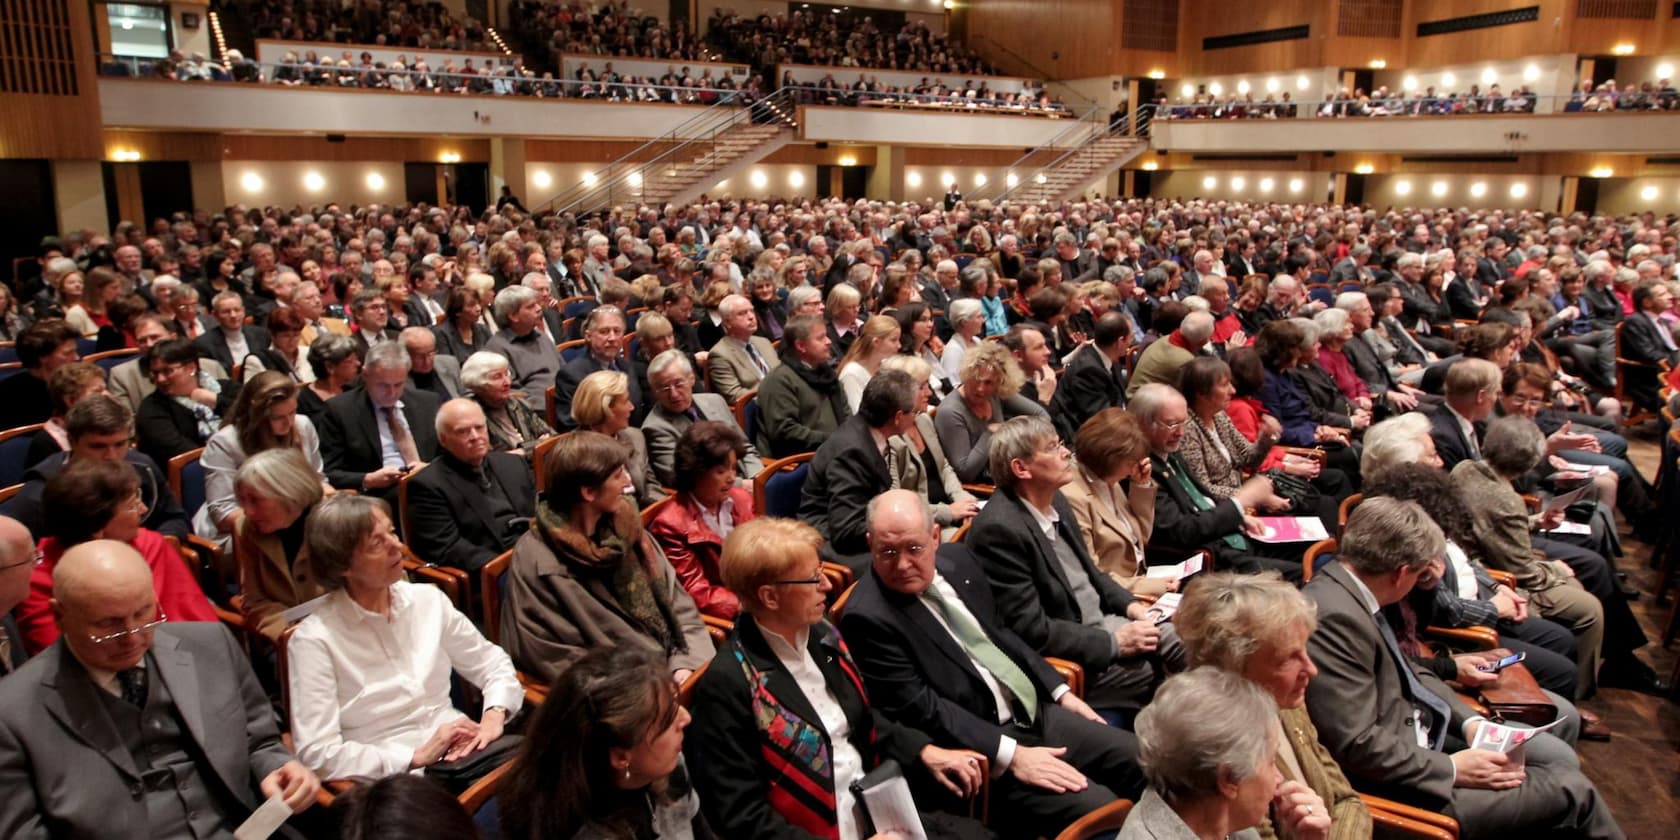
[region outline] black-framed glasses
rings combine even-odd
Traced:
[[[159,608],[156,619],[133,628],[102,635],[88,634],[88,640],[95,645],[102,645],[140,633],[150,631],[167,621],[165,613]]]
[[[812,577],[800,579],[781,579],[773,581],[774,584],[781,585],[799,585],[820,586],[826,579],[820,568]]]

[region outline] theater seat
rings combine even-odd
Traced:
[[[796,518],[802,488],[809,471],[809,463],[816,453],[800,453],[786,458],[770,460],[754,479],[754,506],[760,515],[788,518]]]

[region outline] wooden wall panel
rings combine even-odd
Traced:
[[[272,135],[221,134],[225,160],[293,161],[298,160],[337,162],[360,161],[436,161],[446,152],[460,154],[462,162],[488,162],[490,158],[490,141],[482,139],[455,139],[439,137],[348,137],[342,142],[330,142],[319,136],[307,137]]]
[[[1334,0],[1276,0],[1264,3],[1230,3],[1223,0],[1183,0],[1179,46],[1188,73],[1202,75],[1280,70],[1321,66],[1321,45],[1332,33]],[[1204,51],[1202,45],[1204,38],[1300,26],[1310,26],[1309,36],[1302,39]]]
[[[221,161],[225,153],[222,135],[214,133],[159,132],[107,129],[103,131],[104,159],[118,161],[120,152],[139,152],[143,161],[167,160],[197,162]]]
[[[88,4],[77,0],[0,0],[0,101],[0,158],[99,159],[102,153],[99,104]]]
[[[1407,4],[1403,32],[1408,44],[1405,60],[1408,66],[1425,67],[1461,63],[1469,59],[1498,60],[1541,54],[1565,52],[1567,29],[1574,16],[1576,0],[1411,0]],[[1415,34],[1418,23],[1522,8],[1539,5],[1538,19],[1531,22],[1418,38]]]
[[[1114,74],[1121,50],[1116,0],[982,0],[973,4],[967,22],[970,44],[1001,69],[1014,75],[1054,79],[1081,78]]]

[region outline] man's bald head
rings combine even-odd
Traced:
[[[870,501],[867,508],[867,519],[868,531],[872,533],[878,530],[901,530],[921,527],[924,531],[931,530],[935,522],[933,512],[923,495],[907,489],[895,489],[879,494]]]
[[[133,667],[143,658],[152,643],[151,632],[136,633],[95,643],[94,639],[130,631],[162,618],[154,591],[151,570],[142,556],[128,544],[110,540],[95,540],[72,547],[56,564],[53,571],[54,596],[50,605],[66,644],[77,659],[90,668],[114,672]]]
[[[910,595],[919,595],[932,585],[937,575],[936,562],[940,533],[930,508],[922,495],[906,489],[897,489],[878,495],[869,503],[867,511],[868,535],[873,569],[882,585],[893,591]]]
[[[80,606],[101,600],[104,596],[134,593],[143,588],[146,593],[152,593],[151,571],[141,554],[128,544],[112,540],[95,540],[77,545],[66,551],[53,570],[53,598],[59,602]]]
[[[486,417],[483,410],[475,400],[467,398],[458,398],[445,402],[439,409],[436,418],[436,429],[441,447],[454,457],[470,465],[480,466],[489,451],[489,443]]]

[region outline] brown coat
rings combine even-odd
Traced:
[[[1283,779],[1303,782],[1324,801],[1332,821],[1330,840],[1366,840],[1372,836],[1372,822],[1368,810],[1328,751],[1319,743],[1317,731],[1303,705],[1294,709],[1279,709],[1279,718],[1285,739],[1279,749],[1291,749],[1304,777],[1298,779],[1286,762],[1280,758],[1276,762]],[[1255,828],[1264,840],[1287,836],[1275,830],[1269,815]]]
[[[1116,514],[1098,500],[1090,479],[1083,468],[1078,468],[1072,481],[1060,489],[1076,518],[1088,552],[1096,565],[1122,587],[1137,595],[1157,596],[1167,591],[1166,581],[1149,579],[1138,569],[1153,530],[1156,490],[1154,486],[1144,487],[1134,484],[1126,500],[1128,510]],[[1132,541],[1120,517],[1124,517],[1138,537],[1137,543]]]
[[[1532,592],[1541,592],[1567,583],[1568,577],[1533,548],[1530,531],[1529,513],[1526,504],[1510,482],[1498,476],[1492,468],[1482,461],[1466,460],[1454,467],[1451,475],[1472,518],[1475,534],[1483,549],[1482,561],[1488,566],[1515,574],[1520,587]]]
[[[283,614],[285,610],[325,594],[325,590],[313,574],[306,545],[301,549],[295,563],[288,562],[279,538],[273,535],[258,534],[248,524],[248,520],[240,513],[234,525],[233,551],[238,571],[241,600],[240,609],[248,624],[270,640],[277,640],[287,626]]]

